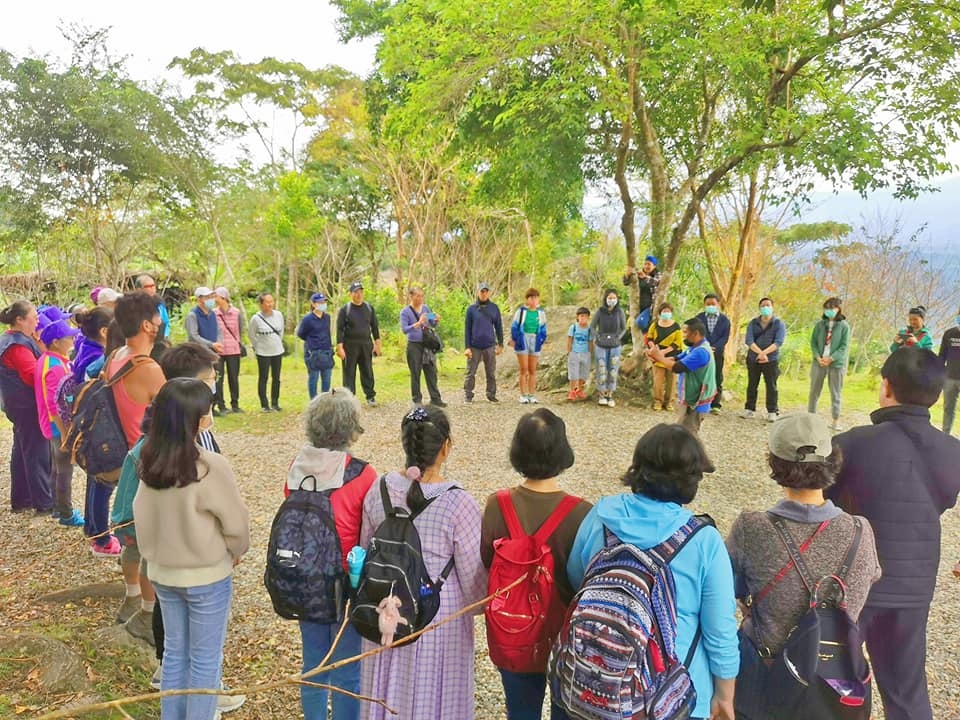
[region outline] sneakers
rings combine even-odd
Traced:
[[[474,401],[473,397],[465,397],[463,401],[467,404],[472,404]]]
[[[535,395],[531,394],[529,395],[528,396],[528,403],[533,404],[538,404],[539,402]]]
[[[740,412],[739,417],[745,419],[753,419],[756,415],[755,411],[746,409]]]
[[[571,389],[568,393],[566,400],[571,401],[575,401],[578,399],[578,395],[576,391]]]
[[[716,415],[720,415],[722,411],[720,407],[711,407],[710,414]]]
[[[778,418],[780,413],[776,412],[768,412],[766,418],[767,422],[775,422]]]
[[[834,419],[830,426],[831,430],[835,432],[839,432],[843,430],[843,427],[839,421]]]
[[[487,398],[488,402],[493,403],[498,403],[500,402],[498,398],[494,396],[493,397],[489,397]]]
[[[234,414],[240,414],[245,413],[243,409],[236,405],[231,407],[231,412]]]
[[[153,612],[147,612],[141,609],[134,613],[128,621],[123,626],[126,631],[132,636],[145,641],[151,646],[155,646],[155,642],[153,632]]]
[[[519,399],[520,404],[529,404],[530,401],[528,396],[526,395],[521,395]]]
[[[273,404],[272,407],[272,411],[275,412],[281,412],[282,408],[277,404]]]
[[[376,400],[372,398],[368,399],[367,399],[366,403],[368,408],[375,408],[379,405],[378,404]]]
[[[156,669],[151,679],[149,684],[152,689],[159,690],[161,689],[162,669],[162,662]]]
[[[612,397],[608,397],[607,399],[607,403],[606,403],[608,407],[615,407],[615,401]]]
[[[84,526],[84,518],[77,509],[72,509],[71,514],[66,516],[61,516],[57,519],[60,525],[70,527]]]
[[[138,595],[134,597],[125,597],[123,602],[116,614],[115,618],[116,624],[124,624],[134,616],[141,607],[142,597]]]
[[[443,401],[441,400],[443,399],[438,399],[434,400],[432,398],[430,404],[433,406],[441,408],[447,407],[447,403]]]
[[[217,709],[219,713],[227,713],[235,710],[239,708],[246,702],[246,695],[238,694],[240,695],[217,695]],[[230,691],[229,687],[222,683],[220,688],[224,691]]]
[[[601,394],[598,399],[598,405],[603,406],[608,406],[609,402],[608,398],[605,395]]]
[[[587,396],[584,391],[583,388],[580,388],[575,391],[577,399],[582,401],[587,399]]]
[[[115,536],[110,535],[108,542],[104,545],[97,544],[97,540],[91,540],[91,551],[94,556],[113,559],[119,557],[121,550],[121,545]]]
[[[272,408],[268,406],[264,406],[261,408],[261,412],[265,413],[269,413],[274,412]]]

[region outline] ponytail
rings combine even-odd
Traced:
[[[407,494],[406,503],[409,509],[415,513],[422,509],[427,503],[419,480],[426,470],[434,465],[444,444],[450,437],[449,420],[442,410],[432,407],[427,408],[416,407],[404,417],[401,428],[401,438],[406,458],[407,476],[412,482]]]

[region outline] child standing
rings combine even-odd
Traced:
[[[511,327],[511,339],[508,344],[516,350],[519,368],[520,404],[535,404],[539,402],[535,395],[538,362],[542,347],[547,338],[546,313],[540,307],[540,295],[538,290],[531,287],[526,291],[524,305],[519,308],[514,315]]]
[[[71,372],[71,366],[67,356],[74,344],[74,339],[80,332],[64,318],[51,323],[44,328],[40,335],[41,342],[47,348],[36,361],[34,389],[36,396],[40,430],[49,443],[54,494],[53,514],[61,525],[74,527],[84,525],[84,518],[72,503],[72,478],[73,468],[69,453],[63,450],[61,445],[66,429],[59,415],[56,399],[57,389],[61,380]]]
[[[568,358],[568,377],[570,384],[570,389],[567,400],[574,401],[586,399],[584,388],[590,372],[591,359],[594,348],[592,331],[589,326],[590,312],[587,307],[579,307],[576,314],[576,322],[571,325],[568,332],[567,346]]]
[[[658,317],[657,322],[651,325],[647,333],[647,347],[656,347],[662,350],[667,357],[675,356],[681,349],[683,340],[681,326],[673,320],[673,307],[669,302],[663,302],[658,308]],[[652,409],[656,411],[663,410],[673,410],[672,395],[673,384],[670,370],[662,362],[654,362],[653,371],[653,396]]]

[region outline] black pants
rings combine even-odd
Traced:
[[[745,406],[746,410],[755,411],[757,402],[759,382],[762,376],[765,385],[766,407],[768,413],[779,413],[777,380],[779,375],[778,361],[770,361],[766,363],[747,363],[748,377],[747,395]]]
[[[926,648],[926,630],[929,607],[909,608],[880,608],[864,607],[859,620],[861,632],[865,638],[878,688],[881,696],[887,720],[932,720],[933,716],[930,704],[925,668]]]
[[[152,626],[155,645],[155,651],[157,660],[162,663],[164,651],[164,641],[165,637],[162,613],[159,598],[156,598],[154,609],[152,616]]]
[[[716,382],[716,394],[711,404],[711,408],[722,408],[722,401],[724,361],[724,352],[714,349],[714,356],[716,372],[715,374]]]
[[[425,358],[425,351],[422,343],[416,342],[407,342],[406,358],[410,374],[411,398],[414,403],[422,403],[421,378],[421,371],[425,379],[431,401],[442,401],[438,385],[438,378],[435,358],[431,353],[429,358]]]
[[[21,407],[7,407],[4,413],[13,426],[13,439],[10,462],[11,492],[11,509],[16,511],[29,509],[49,513],[54,508],[50,471],[50,442],[42,435],[39,424],[38,410],[35,403]]]
[[[373,342],[352,343],[347,341],[344,345],[345,358],[342,364],[343,385],[356,395],[356,371],[359,366],[361,384],[365,398],[369,401],[374,400],[376,394],[374,385],[373,362]]]
[[[235,409],[239,407],[239,381],[240,355],[223,356],[217,368],[216,394],[215,403],[218,408],[222,410],[225,406],[224,385],[224,379],[227,379],[231,402],[231,407]]]
[[[280,373],[282,365],[283,355],[269,356],[271,357],[257,355],[258,371],[258,393],[262,409],[272,406],[276,407],[279,403],[280,381]],[[272,380],[270,398],[268,403],[266,391],[268,373],[272,375]]]
[[[472,354],[468,360],[464,386],[464,393],[467,400],[473,400],[476,380],[476,375],[480,362],[483,361],[486,383],[486,397],[491,400],[496,398],[497,387],[496,376],[496,345],[485,349],[471,348]]]

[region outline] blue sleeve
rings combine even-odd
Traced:
[[[745,339],[745,343],[748,347],[753,344],[755,339],[754,334],[754,330],[753,321],[751,320],[747,326]]]
[[[776,330],[775,337],[774,341],[778,348],[782,348],[785,341],[786,335],[786,327],[784,322],[778,319],[778,322]]]
[[[504,343],[504,338],[502,316],[499,308],[496,308],[496,318],[494,324],[495,331],[498,345],[502,347]]]
[[[466,349],[471,347],[470,341],[472,333],[473,317],[474,308],[471,304],[467,309],[465,318],[464,339],[464,348]]]
[[[739,670],[739,657],[733,573],[731,560],[720,535],[715,528],[707,528],[702,531],[706,545],[707,564],[703,579],[700,616],[703,644],[707,654],[711,675],[724,679],[736,678]]]
[[[418,321],[415,312],[408,306],[402,309],[400,313],[399,318],[401,329],[404,334],[408,335],[416,329],[412,326]]]
[[[539,323],[537,335],[538,343],[538,347],[546,341],[547,337],[547,326],[546,313],[542,310],[538,310],[538,317]]]
[[[164,325],[164,337],[169,339],[171,332],[169,313],[165,303],[161,301],[158,305],[158,310],[160,315],[161,321]]]
[[[711,344],[719,350],[723,349],[729,340],[731,329],[731,324],[728,317],[721,314],[716,327],[717,335],[716,333],[715,342]]]
[[[682,365],[685,371],[695,371],[708,365],[712,357],[711,352],[706,349],[707,348],[702,346],[693,349],[686,353],[682,358],[678,358],[677,364]],[[676,367],[674,372],[680,372]]]
[[[296,332],[296,336],[302,340],[306,340],[307,332],[306,328],[306,324],[309,318],[309,314],[303,317],[298,325]]]
[[[603,546],[603,527],[598,517],[597,507],[595,504],[580,525],[569,556],[567,566],[567,576],[571,587],[575,590],[581,586],[586,569],[590,561]]]
[[[571,325],[568,331],[568,337],[574,337],[575,335],[575,328],[576,324],[571,324]]]

